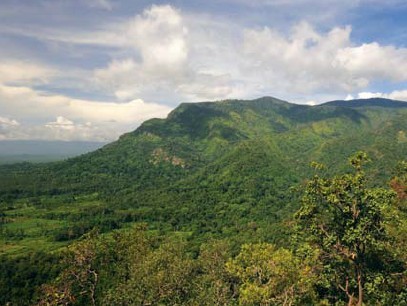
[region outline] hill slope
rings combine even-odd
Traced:
[[[152,229],[185,231],[196,237],[210,236],[235,237],[234,239],[257,239],[275,240],[284,239],[280,223],[299,206],[295,194],[288,192],[289,188],[302,182],[310,173],[309,163],[314,160],[329,164],[333,172],[346,169],[346,158],[357,150],[365,150],[376,163],[372,172],[372,184],[384,185],[397,162],[407,156],[407,103],[380,99],[357,101],[336,101],[317,106],[295,105],[269,96],[251,101],[231,100],[213,103],[184,103],[169,114],[168,118],[147,120],[136,130],[94,152],[62,162],[40,165],[21,164],[0,167],[1,208],[6,209],[6,215],[16,222],[6,225],[11,232],[18,229],[19,215],[29,213],[43,223],[55,223],[51,236],[54,241],[64,241],[76,238],[95,225],[105,230],[119,227],[128,222],[148,222]]]

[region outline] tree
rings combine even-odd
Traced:
[[[196,262],[197,275],[194,281],[194,291],[193,295],[195,300],[190,304],[197,305],[230,305],[234,295],[234,287],[232,284],[232,277],[226,270],[226,263],[230,255],[230,244],[222,240],[212,240],[202,245],[201,244],[199,257]]]
[[[389,233],[394,237],[393,248],[393,252],[401,269],[392,274],[393,287],[397,295],[397,297],[393,303],[397,305],[402,304],[407,305],[407,256],[406,252],[407,240],[407,161],[401,161],[396,168],[396,172],[390,183],[390,187],[394,190],[397,195],[396,205],[395,205],[389,209],[388,214],[390,217],[387,227]]]
[[[313,297],[312,286],[314,282],[315,275],[311,257],[303,261],[289,250],[282,248],[276,248],[274,245],[266,243],[261,243],[257,244],[244,244],[239,255],[227,262],[226,267],[229,272],[238,279],[240,284],[239,293],[239,304],[244,305],[274,305],[313,304]]]
[[[394,202],[394,192],[381,188],[368,188],[362,165],[369,160],[364,152],[358,152],[348,160],[354,169],[352,173],[326,178],[315,175],[307,184],[301,207],[296,215],[300,231],[309,244],[320,250],[320,260],[324,266],[324,273],[320,280],[320,286],[329,292],[334,296],[341,291],[345,294],[349,305],[362,305],[366,299],[365,295],[366,291],[372,292],[386,282],[386,267],[384,263],[388,257],[386,251],[391,240],[385,226],[385,210]],[[321,165],[315,164],[316,168],[321,168]]]
[[[391,179],[390,184],[391,188],[397,193],[397,196],[401,204],[402,203],[407,201],[407,161],[403,161],[398,164],[396,171],[396,175]]]
[[[93,230],[87,234],[79,241],[69,246],[63,256],[62,265],[66,267],[52,284],[43,284],[42,289],[43,295],[38,304],[39,305],[69,305],[77,303],[81,304],[96,305],[96,291],[99,281],[99,267],[98,260],[102,253],[102,249],[97,231]]]
[[[103,299],[103,305],[174,305],[187,304],[192,284],[193,263],[185,250],[186,244],[184,240],[178,237],[167,237],[162,241],[156,237],[149,236],[143,228],[136,228],[126,233],[118,233],[114,238],[113,244],[114,248],[113,252],[115,259],[112,260],[113,269],[111,277],[111,285]]]

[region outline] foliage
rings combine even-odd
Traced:
[[[336,296],[341,299],[341,290],[348,300],[348,305],[362,305],[366,299],[370,303],[377,303],[381,298],[378,293],[381,288],[385,287],[392,268],[388,266],[390,262],[395,260],[390,252],[390,234],[386,231],[385,220],[385,212],[394,202],[394,193],[383,188],[368,188],[365,174],[363,170],[363,165],[367,160],[366,154],[358,151],[349,161],[354,169],[353,173],[327,178],[316,175],[308,182],[302,201],[302,206],[296,215],[299,222],[299,230],[304,232],[305,240],[320,251],[320,259],[324,266],[324,271],[319,284],[326,290],[334,290]]]
[[[121,249],[123,258],[117,261],[118,274],[113,287],[109,291],[104,303],[111,305],[149,305],[153,304],[174,305],[183,303],[187,300],[191,285],[190,281],[192,270],[192,261],[188,257],[184,249],[184,243],[177,239],[162,242],[158,248],[154,248],[148,238],[142,236],[145,234],[136,232],[137,238],[137,243],[133,244],[134,240],[127,241],[120,240],[129,246],[125,249]]]
[[[196,270],[197,274],[194,283],[192,295],[193,297],[191,303],[198,305],[230,305],[235,299],[237,293],[237,289],[235,285],[235,280],[231,274],[227,271],[226,264],[230,257],[231,256],[230,243],[220,240],[213,240],[206,243],[201,246],[199,256],[196,262]]]
[[[31,253],[17,258],[13,258],[9,256],[2,255],[0,258],[0,305],[7,305],[8,302],[12,305],[25,305],[33,303],[35,301],[37,293],[37,289],[43,284],[48,282],[56,277],[62,268],[59,264],[59,256],[42,252],[38,252],[36,253]]]
[[[42,291],[44,292],[44,296],[40,301],[38,305],[69,305],[76,303],[91,305],[96,305],[96,290],[99,280],[99,272],[97,268],[97,261],[100,254],[103,249],[99,246],[99,242],[96,238],[96,232],[89,232],[83,239],[68,247],[64,255],[62,264],[65,268],[60,274],[53,284],[47,284],[42,287]]]
[[[360,107],[350,104],[343,106],[332,103],[315,107],[291,104],[277,99],[265,97],[251,101],[231,100],[214,103],[182,104],[165,119],[155,119],[144,122],[136,131],[124,135],[118,140],[94,152],[61,162],[42,164],[24,163],[0,166],[0,253],[5,254],[3,267],[7,273],[0,274],[0,282],[6,286],[0,303],[36,300],[36,291],[41,284],[48,283],[47,292],[65,293],[61,300],[71,295],[77,304],[92,304],[90,289],[95,285],[96,304],[122,303],[112,287],[138,303],[142,297],[147,302],[157,299],[163,303],[221,305],[239,303],[242,280],[226,268],[225,263],[234,260],[244,244],[268,243],[275,246],[270,255],[276,257],[284,250],[293,262],[311,260],[315,254],[321,254],[316,247],[310,249],[311,236],[293,247],[290,242],[293,214],[300,206],[299,195],[290,191],[311,175],[308,164],[313,160],[330,165],[322,171],[321,182],[333,181],[322,177],[330,177],[347,170],[346,157],[357,150],[366,150],[374,161],[363,168],[369,173],[364,196],[372,198],[372,203],[380,197],[386,200],[388,193],[371,187],[386,187],[399,158],[407,155],[407,109],[404,104],[363,103]],[[396,205],[388,205],[379,213],[369,209],[368,214],[380,219],[380,230],[367,239],[369,266],[364,288],[369,301],[397,302],[403,299],[404,270],[406,237],[405,178],[400,172],[391,180],[391,186],[399,195]],[[326,276],[304,295],[311,297],[314,291],[329,301],[346,300],[346,295]],[[28,266],[30,254],[40,253],[50,255],[32,266],[33,276],[28,276],[21,268]],[[81,270],[88,266],[98,273],[97,283],[89,274],[78,274],[78,270],[65,271],[69,267]],[[72,253],[88,250],[83,263],[75,262]],[[149,224],[144,230],[133,232],[127,230],[140,222]],[[319,214],[324,222],[334,215],[330,209]],[[83,239],[94,228],[98,229],[100,236]],[[354,238],[343,241],[351,251]],[[68,259],[57,264],[53,260],[61,255]],[[341,285],[346,287],[346,273],[342,272]],[[393,238],[383,245],[380,235]],[[331,262],[341,264],[348,261],[339,257]],[[164,265],[168,266],[171,276],[159,269]],[[59,276],[63,282],[54,279],[61,269],[65,272]],[[357,288],[355,283],[349,283],[349,290]],[[82,282],[72,282],[76,274]],[[172,285],[158,287],[152,283]],[[46,267],[55,267],[49,274]],[[387,290],[388,298],[382,293]],[[334,223],[327,223],[335,229]]]
[[[281,248],[277,249],[275,246],[265,243],[259,244],[247,244],[243,245],[240,253],[236,258],[228,261],[226,269],[240,281],[239,298],[239,304],[244,305],[279,305],[308,304],[312,303],[313,297],[312,286],[316,276],[316,271],[311,257],[304,260],[295,256],[291,251]]]

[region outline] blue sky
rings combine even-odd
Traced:
[[[341,1],[325,0],[199,0],[195,1],[89,0],[1,0],[0,6],[0,139],[114,140],[122,133],[135,129],[144,120],[154,117],[164,117],[182,101],[207,101],[237,98],[255,98],[267,95],[302,104],[316,104],[336,99],[366,98],[377,96],[407,101],[407,2],[399,0],[345,0]]]

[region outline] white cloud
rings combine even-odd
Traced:
[[[10,60],[6,61],[3,60],[3,62],[0,62],[0,83],[22,83],[26,84],[28,83],[32,84],[37,83],[45,83],[55,74],[54,70],[43,65],[34,64],[27,61]]]
[[[170,100],[198,100],[253,97],[261,95],[274,95],[289,99],[291,95],[318,95],[322,93],[339,94],[367,89],[373,80],[381,80],[399,82],[407,80],[407,48],[397,48],[393,46],[383,46],[377,43],[357,45],[351,41],[351,26],[335,27],[327,32],[316,31],[308,22],[297,23],[287,35],[271,27],[257,28],[243,28],[239,25],[213,20],[205,16],[188,15],[168,6],[153,6],[122,26],[126,34],[127,46],[135,51],[136,55],[111,61],[107,67],[95,70],[95,79],[99,86],[110,91],[118,98],[123,100],[141,97],[166,103],[163,96]]]
[[[58,116],[55,121],[49,122],[43,125],[41,124],[21,124],[15,120],[13,120],[6,118],[0,117],[0,140],[11,139],[23,139],[62,140],[66,141],[71,140],[91,140],[106,141],[106,136],[112,136],[112,133],[105,133],[104,130],[97,126],[94,126],[88,122],[84,124],[74,122],[62,116]]]
[[[131,19],[109,24],[100,24],[96,30],[88,32],[69,29],[65,31],[49,29],[37,31],[28,35],[36,35],[40,39],[79,45],[85,44],[102,47],[115,47],[111,61],[93,72],[93,80],[97,90],[114,96],[121,101],[127,101],[139,98],[174,105],[178,101],[255,97],[261,95],[273,95],[288,99],[292,96],[306,95],[310,98],[325,93],[340,95],[349,92],[368,90],[372,81],[377,80],[396,82],[407,81],[407,48],[397,48],[393,46],[384,46],[374,42],[366,44],[355,44],[351,39],[351,27],[334,27],[328,31],[318,31],[310,23],[300,22],[287,31],[282,31],[272,27],[245,27],[228,19],[222,20],[210,15],[186,13],[169,5],[153,5]],[[279,6],[294,5],[311,6],[311,4],[327,6],[327,1],[311,0],[296,1],[286,0],[262,1],[261,5]],[[359,1],[349,1],[344,1],[343,6],[359,5]]]
[[[396,48],[393,46],[382,46],[374,42],[375,43],[365,44],[358,46],[343,48],[339,49],[336,56],[337,64],[344,68],[348,72],[357,77],[368,79],[380,79],[396,81],[402,81],[407,80],[407,48]]]
[[[179,69],[180,65],[184,64],[187,58],[188,51],[185,39],[188,32],[184,24],[182,14],[170,5],[158,6],[154,5],[144,11],[142,15],[138,15],[132,20],[124,24],[124,31],[129,43],[135,47],[141,54],[143,64],[147,66],[146,68],[154,70],[158,65],[161,69],[166,68],[171,71],[174,69]]]
[[[372,92],[362,92],[358,93],[358,99],[364,99],[377,98],[384,97],[384,94],[379,92],[374,93]]]
[[[95,139],[100,134],[100,130],[96,127],[93,126],[89,121],[84,124],[76,123],[62,116],[57,116],[56,121],[46,123],[44,126],[47,129],[43,129],[40,127],[35,128],[38,131],[43,130],[47,136],[53,139],[64,140],[73,140],[71,139],[80,140],[84,140]]]
[[[63,132],[74,131],[78,133],[68,133],[65,138],[78,139],[86,139],[111,140],[116,138],[121,134],[135,128],[142,122],[147,119],[154,117],[165,117],[172,108],[165,106],[152,103],[147,103],[141,100],[134,100],[124,103],[93,101],[79,99],[75,99],[60,95],[53,95],[41,92],[28,87],[20,87],[0,85],[0,105],[3,113],[11,114],[21,122],[21,126],[26,128],[30,121],[47,122],[44,126],[49,129],[53,129],[61,132],[57,135],[60,140]],[[39,133],[35,128],[27,133],[38,138]],[[57,117],[56,121],[49,122],[49,118]],[[42,126],[38,122],[35,126]]]
[[[0,116],[0,140],[6,139],[10,138],[11,135],[15,135],[18,130],[20,126],[20,124],[17,120],[6,117]]]
[[[317,33],[308,23],[301,23],[293,28],[290,34],[286,36],[276,30],[266,27],[262,29],[249,29],[245,31],[243,51],[246,58],[246,71],[254,78],[259,77],[258,82],[265,82],[282,91],[293,91],[301,93],[308,93],[321,90],[327,91],[332,89],[353,87],[359,85],[346,75],[344,70],[335,63],[337,49],[350,45],[349,36],[351,28],[335,28],[326,34]]]
[[[388,93],[388,98],[392,99],[397,100],[407,101],[407,90],[397,90],[395,91],[394,91],[389,94]]]
[[[389,93],[375,92],[362,92],[358,93],[358,99],[380,98],[384,98],[396,100],[407,101],[407,90],[397,90]]]
[[[164,116],[170,109],[169,107],[152,103],[147,103],[141,100],[133,100],[125,103],[121,103],[97,101],[92,101],[72,98],[61,95],[53,95],[34,90],[27,87],[17,87],[0,85],[0,104],[5,112],[9,113],[13,113],[23,118],[29,118],[33,116],[37,118],[48,118],[52,113],[52,116],[59,113],[86,121],[99,122],[120,122],[124,123],[139,122],[151,116]]]
[[[345,101],[349,101],[354,99],[354,96],[350,94],[349,94],[345,97]]]
[[[261,27],[231,19],[182,11],[170,5],[153,5],[131,19],[115,19],[115,23],[105,23],[102,19],[93,29],[65,28],[49,28],[11,29],[12,34],[34,37],[53,50],[63,50],[67,47],[79,62],[85,61],[86,56],[97,55],[97,61],[89,58],[92,68],[77,67],[53,69],[29,60],[3,60],[0,64],[0,106],[2,118],[15,118],[21,125],[14,127],[14,137],[25,128],[32,127],[24,136],[69,138],[74,137],[103,138],[114,139],[121,133],[137,127],[142,121],[152,117],[164,117],[178,102],[225,99],[230,98],[253,98],[264,95],[270,95],[291,101],[315,104],[353,93],[346,98],[380,96],[403,100],[407,97],[406,91],[396,91],[387,94],[375,92],[371,85],[376,80],[401,84],[407,80],[407,48],[384,45],[375,42],[363,44],[352,42],[351,26],[335,27],[323,31],[307,22],[301,22],[283,30],[270,26]],[[333,1],[307,0],[287,0],[269,1],[265,0],[257,3],[274,8],[281,6],[309,6],[328,7]],[[94,90],[97,96],[114,97],[107,102],[88,99],[72,98],[70,94],[78,95],[77,89],[88,94]],[[87,0],[86,5],[112,10],[112,2],[104,0]],[[44,83],[57,92],[59,87],[64,90],[64,94],[50,93]],[[351,0],[345,0],[341,5],[353,5]],[[242,0],[224,0],[255,3]],[[10,31],[0,26],[0,31]],[[40,83],[42,90],[36,89]]]
[[[259,75],[270,83],[277,84],[276,88],[282,88],[284,92],[292,91],[299,93],[314,94],[320,92],[338,93],[344,91],[367,88],[372,80],[383,80],[399,82],[407,80],[407,48],[397,48],[393,46],[383,46],[375,42],[368,44],[356,45],[350,40],[351,27],[336,27],[326,33],[317,32],[310,24],[303,22],[294,27],[289,35],[284,35],[274,29],[266,27],[262,29],[249,29],[245,31],[244,50],[248,59],[248,71],[255,75]]]
[[[1,117],[0,115],[0,127],[12,127],[19,126],[20,124],[17,120],[8,118],[6,117]]]
[[[75,125],[74,125],[73,121],[70,120],[62,116],[58,116],[56,119],[56,121],[47,123],[45,126],[51,128],[60,128],[64,130],[70,130],[74,129]]]
[[[100,84],[101,88],[109,88],[118,99],[125,100],[135,98],[149,91],[170,91],[176,89],[177,84],[187,81],[189,76],[187,36],[188,32],[180,12],[168,5],[158,6],[153,6],[131,20],[114,29],[123,33],[124,45],[136,52],[134,57],[118,60],[114,60],[105,68],[96,70],[94,75],[96,83]]]
[[[233,36],[234,26],[203,16],[186,15],[170,6],[153,6],[131,20],[115,27],[125,34],[126,42],[121,42],[136,54],[132,56],[112,60],[106,67],[95,70],[94,75],[95,83],[104,89],[114,94],[117,99],[124,100],[133,99],[139,97],[173,105],[180,101],[191,101],[212,100],[236,97],[245,97],[249,92],[251,88],[258,88],[259,84],[251,84],[250,80],[241,80],[241,64],[247,60],[238,50],[242,48]]]
[[[11,135],[14,135],[18,129],[18,128],[20,125],[20,124],[17,120],[8,118],[6,117],[1,117],[0,115],[0,140],[9,139]]]

